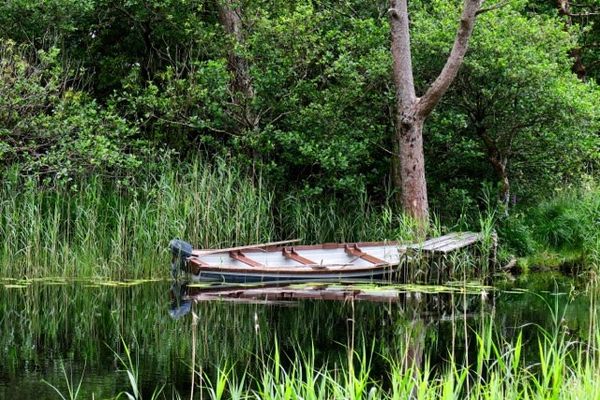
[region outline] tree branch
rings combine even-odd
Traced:
[[[476,16],[484,13],[487,12],[499,9],[509,4],[510,0],[504,0],[492,6],[484,8],[479,9],[475,14]]]
[[[587,12],[583,13],[568,13],[567,15],[571,17],[584,17],[591,16],[600,15],[600,12]]]
[[[468,42],[473,30],[477,12],[480,8],[482,0],[464,0],[464,4],[459,26],[451,52],[442,70],[439,75],[420,100],[418,112],[422,117],[427,117],[431,112],[449,87],[456,76],[461,65],[468,46]]]

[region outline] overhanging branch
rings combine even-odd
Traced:
[[[484,8],[479,9],[475,14],[476,16],[484,13],[487,12],[499,9],[509,4],[510,1],[508,0],[504,0],[506,1],[502,1],[492,6]]]

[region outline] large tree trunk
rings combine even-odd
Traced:
[[[419,220],[427,221],[428,217],[428,203],[425,173],[425,162],[424,158],[422,130],[423,126],[423,120],[416,120],[410,124],[402,123],[397,123],[396,138],[399,148],[399,155],[401,164],[400,169],[401,184],[402,184],[401,196],[403,207],[405,212]]]
[[[395,129],[391,138],[393,149],[392,157],[390,157],[391,171],[391,177],[392,187],[395,188],[394,195],[395,202],[400,205],[403,204],[402,197],[401,186],[402,188],[401,166],[400,161],[400,143],[398,133]]]
[[[456,76],[468,47],[468,42],[473,30],[475,20],[483,0],[464,0],[464,5],[452,50],[441,72],[422,97],[417,97],[415,91],[411,57],[409,20],[407,0],[390,0],[391,47],[393,66],[393,76],[396,89],[396,141],[400,150],[394,153],[399,157],[400,171],[400,187],[395,188],[401,192],[403,210],[418,221],[422,232],[425,232],[429,218],[427,190],[426,184],[422,133],[424,122],[433,110]]]

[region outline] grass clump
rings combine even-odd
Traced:
[[[524,210],[516,210],[509,217],[499,222],[499,231],[504,245],[518,256],[523,258],[521,264],[531,268],[559,268],[577,265],[596,270],[600,267],[600,187],[595,181],[590,181],[582,187],[558,193],[555,197],[541,202],[537,205]]]
[[[575,342],[563,331],[548,332],[541,329],[536,343],[526,344],[521,331],[512,340],[496,338],[492,326],[488,321],[475,336],[476,357],[470,362],[456,358],[451,355],[443,367],[433,367],[427,360],[420,362],[414,353],[422,350],[422,343],[408,343],[400,355],[386,356],[388,362],[383,373],[371,369],[372,354],[364,348],[357,352],[351,350],[349,363],[331,362],[316,367],[314,354],[316,350],[294,354],[284,366],[281,355],[277,352],[261,366],[261,371],[255,376],[244,371],[241,376],[235,376],[231,369],[219,369],[215,378],[205,377],[209,397],[214,400],[225,398],[240,399],[258,398],[275,400],[296,398],[309,399],[354,399],[385,400],[414,398],[419,399],[593,399],[600,393],[600,380],[597,375],[600,368],[598,349],[591,343],[597,343],[598,335],[588,339],[592,342]],[[533,346],[538,350],[526,355],[526,346]]]
[[[114,280],[167,277],[170,254],[167,244],[171,238],[179,237],[200,248],[217,248],[295,238],[300,238],[306,243],[382,240],[398,240],[412,243],[419,235],[419,225],[387,203],[376,205],[365,195],[350,199],[318,199],[287,195],[276,197],[277,190],[268,186],[259,178],[251,178],[238,167],[219,160],[211,164],[198,160],[180,165],[167,161],[159,171],[154,171],[126,186],[97,177],[76,182],[58,183],[53,186],[40,186],[36,179],[6,172],[0,184],[0,264],[3,265],[0,276],[22,278],[57,276],[68,277],[100,277]],[[439,219],[432,218],[429,234],[433,236],[443,232]]]

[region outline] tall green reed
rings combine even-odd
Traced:
[[[290,195],[276,198],[275,191],[258,178],[250,178],[240,168],[219,160],[211,164],[198,160],[180,165],[166,161],[162,168],[127,186],[96,177],[84,181],[40,187],[34,179],[6,172],[0,184],[0,276],[13,277],[68,276],[106,277],[115,279],[167,277],[169,256],[168,239],[175,237],[182,238],[201,248],[214,248],[292,238],[301,238],[307,243],[339,241],[396,240],[411,242],[418,236],[418,224],[389,204],[375,205],[365,195],[352,199],[315,200]],[[432,217],[431,235],[440,234],[443,229],[439,220]]]
[[[414,351],[421,345],[409,342],[383,355],[387,362],[383,376],[370,368],[371,350],[364,346],[357,352],[353,352],[348,364],[329,361],[319,364],[315,360],[316,349],[298,350],[290,356],[284,367],[278,346],[262,365],[258,376],[244,372],[236,378],[230,370],[220,370],[214,381],[207,376],[205,381],[212,389],[218,381],[218,397],[213,389],[208,392],[211,399],[229,398],[242,399],[256,398],[277,400],[298,398],[307,399],[478,399],[596,399],[600,391],[600,350],[598,346],[600,334],[597,325],[593,328],[595,336],[577,340],[561,327],[561,317],[559,313],[553,316],[557,324],[550,331],[536,326],[537,338],[531,343],[525,343],[522,327],[512,338],[495,329],[493,318],[484,317],[472,343],[466,342],[466,346],[474,346],[475,359],[457,358],[451,353],[443,365],[433,366],[426,357],[421,361],[414,358]],[[407,331],[406,335],[414,340],[424,339]],[[533,346],[533,351],[526,351],[526,346]],[[549,309],[552,314],[561,311]],[[590,309],[594,314],[598,310]]]
[[[272,196],[259,181],[254,183],[238,169],[229,167],[224,161],[210,166],[199,161],[190,165],[165,165],[163,170],[134,187],[120,187],[99,178],[66,186],[39,188],[33,180],[8,173],[0,184],[0,242],[0,276],[29,277],[54,275],[69,276],[100,276],[116,278],[128,278],[165,276],[168,257],[166,245],[171,237],[187,238],[199,247],[215,247],[269,241],[274,235],[275,229],[272,214]]]

